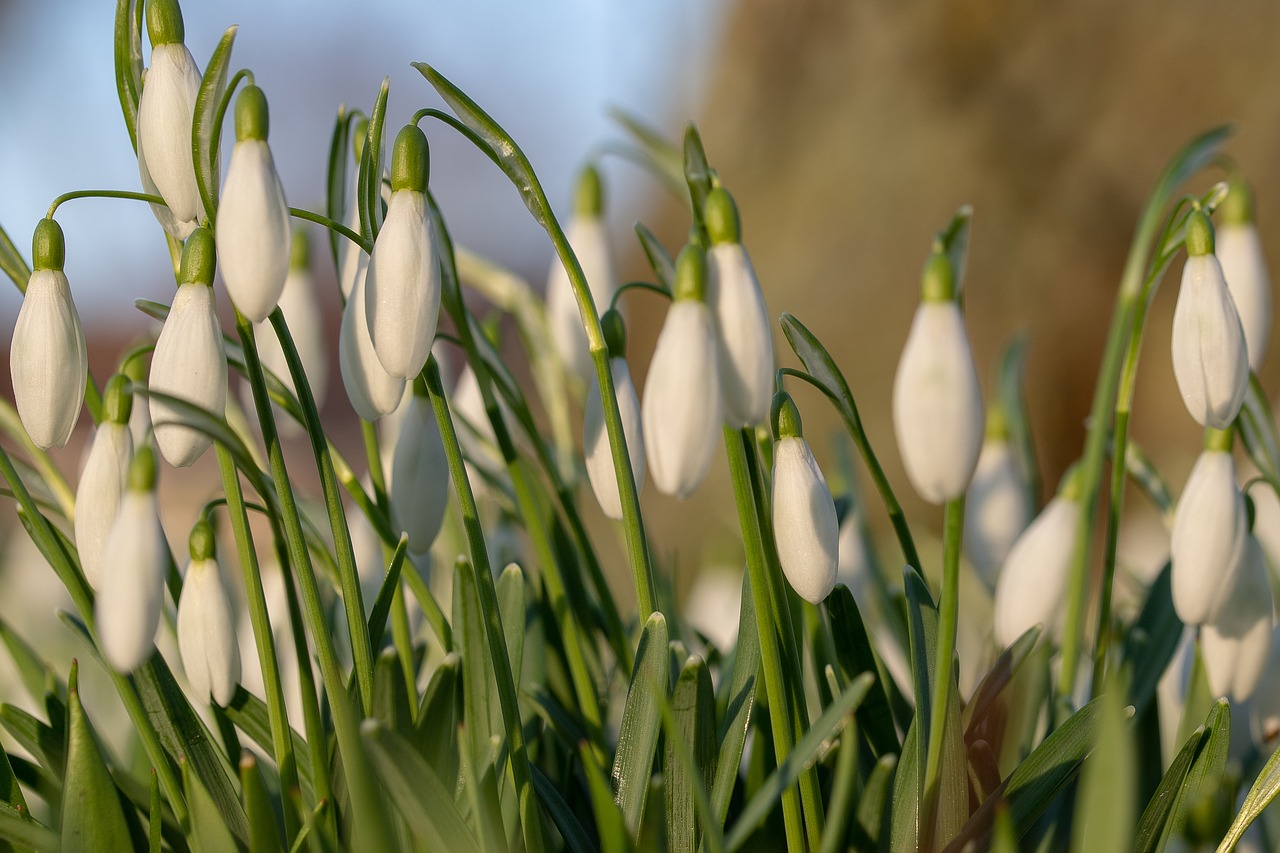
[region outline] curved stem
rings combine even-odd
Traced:
[[[289,212],[291,216],[318,224],[350,240],[367,253],[371,253],[373,248],[373,241],[367,239],[351,230],[344,225],[324,215],[303,209],[290,207]]]
[[[247,69],[240,69],[231,78],[226,85],[214,116],[209,156],[215,165],[219,158],[221,135],[226,112],[236,88],[242,80],[247,79],[250,85],[254,85],[253,73]],[[210,226],[216,222],[216,201],[214,195],[215,187],[206,187],[202,179],[197,181],[202,203]],[[216,175],[216,170],[210,173]]]
[[[45,217],[52,220],[59,206],[68,201],[83,198],[104,198],[134,200],[142,201],[167,207],[166,203],[160,196],[132,191],[120,190],[79,190],[62,194],[55,198],[51,204]]]
[[[664,287],[647,282],[639,281],[627,282],[616,290],[611,299],[609,306],[610,311],[616,309],[619,299],[624,292],[630,290],[644,290],[660,294],[670,301],[673,297],[672,293]]]

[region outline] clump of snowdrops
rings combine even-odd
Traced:
[[[120,1],[115,33],[117,83],[143,191],[74,191],[58,198],[34,231],[31,265],[5,236],[0,264],[25,296],[10,347],[17,418],[8,405],[0,470],[21,522],[74,605],[60,617],[91,665],[105,668],[134,729],[125,753],[103,744],[79,692],[78,663],[52,659],[4,624],[0,634],[40,715],[0,706],[11,749],[0,753],[0,839],[19,850],[486,850],[1152,850],[1275,845],[1280,685],[1266,526],[1279,523],[1280,451],[1266,396],[1252,375],[1267,346],[1272,305],[1248,188],[1211,131],[1173,157],[1141,215],[1119,289],[1081,456],[1045,501],[1021,392],[1026,341],[1009,346],[985,405],[962,314],[970,212],[963,208],[926,248],[920,294],[893,386],[894,432],[912,489],[945,511],[940,566],[923,565],[908,521],[862,429],[853,393],[820,341],[793,315],[779,321],[794,356],[774,357],[772,317],[745,247],[744,219],[690,125],[679,149],[626,118],[635,157],[689,200],[689,242],[673,254],[637,225],[652,280],[619,284],[605,227],[605,190],[595,165],[583,168],[563,227],[516,140],[435,68],[414,65],[447,109],[422,108],[399,129],[387,125],[385,81],[369,112],[338,110],[321,212],[289,208],[271,156],[268,99],[247,69],[230,74],[233,26],[201,72],[187,49],[176,0]],[[172,304],[138,303],[164,324],[156,340],[128,351],[98,391],[64,265],[59,205],[87,195],[150,203],[175,261]],[[429,138],[458,132],[512,180],[555,252],[544,301],[525,282],[455,245],[430,189]],[[677,500],[695,493],[717,453],[727,453],[747,569],[729,580],[702,577],[686,609],[672,598],[641,518],[642,485]],[[1127,430],[1147,309],[1169,266],[1182,262],[1171,362],[1189,415],[1206,428],[1203,450],[1177,502]],[[1169,522],[1171,558],[1127,610],[1112,605],[1125,486],[1131,480]],[[187,550],[172,554],[155,500],[158,481],[212,452],[222,485],[190,518],[164,513]],[[344,302],[336,373],[328,368],[309,272],[313,252],[296,219],[321,227]],[[623,294],[671,300],[643,390],[632,383]],[[583,514],[592,501],[620,530],[634,583],[635,607],[613,597]],[[847,428],[835,496],[807,441],[800,406],[833,406]],[[361,423],[366,459],[344,460],[317,413],[333,373]],[[75,490],[44,451],[67,443],[84,408],[96,426]],[[513,318],[519,337],[500,347],[463,299],[465,283]],[[297,489],[280,437],[306,436],[319,493]],[[866,523],[883,510],[895,537],[893,558],[878,560]],[[235,311],[233,335],[219,323],[212,286],[219,271]],[[1182,185],[1212,167],[1227,178],[1198,195],[1180,195]],[[235,128],[225,179],[220,176],[225,121]],[[228,387],[230,373],[243,377],[245,419]],[[437,359],[465,364],[450,386]],[[509,371],[506,357],[528,360],[527,379]],[[985,606],[960,608],[961,584]]]

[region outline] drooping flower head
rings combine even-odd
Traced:
[[[1013,545],[1030,522],[1031,510],[1027,497],[1025,478],[1009,438],[1007,421],[1002,406],[993,403],[987,410],[986,433],[975,472],[967,492],[964,537],[964,548],[971,563],[989,589],[994,590],[1000,570]]]
[[[236,307],[252,322],[261,324],[275,308],[284,287],[290,264],[291,236],[288,207],[267,140],[269,124],[267,102],[261,89],[251,85],[242,90],[237,97],[235,112],[236,139],[221,196],[216,227],[218,261],[228,293]]]
[[[392,458],[390,490],[393,529],[409,534],[409,551],[417,554],[426,553],[438,535],[442,525],[449,498],[450,478],[447,459],[435,415],[424,381],[419,377],[413,382],[413,392],[406,403]]]
[[[708,193],[704,208],[707,231],[712,244],[708,257],[708,303],[717,322],[717,348],[725,420],[735,427],[763,422],[768,413],[773,389],[774,361],[771,328],[762,292],[750,259],[742,243],[738,212],[732,196],[720,186]]]
[[[781,391],[774,398],[772,420],[775,439],[772,493],[772,519],[777,552],[785,577],[798,595],[815,605],[821,603],[836,585],[838,560],[839,525],[833,497],[805,439],[798,410],[788,393]]]
[[[1214,251],[1215,245],[1213,226],[1203,211],[1195,210],[1188,218],[1186,229],[1187,260],[1184,269],[1174,315],[1171,342],[1175,378],[1188,412],[1201,425],[1218,429],[1227,429],[1239,412],[1248,386],[1249,364],[1245,335],[1237,309]]]
[[[922,296],[895,377],[893,396],[893,421],[898,444],[909,479],[921,498],[938,505],[963,495],[973,475],[982,443],[984,417],[977,375],[960,308],[957,304],[951,264],[941,250],[932,255],[923,272]]]
[[[360,255],[356,276],[351,293],[343,312],[339,336],[339,365],[344,387],[354,410],[363,420],[374,421],[395,411],[404,395],[405,379],[389,375],[377,357],[370,335],[366,312],[366,256]]]
[[[1226,590],[1217,614],[1212,621],[1204,625],[1201,634],[1201,650],[1210,687],[1215,696],[1225,696],[1234,702],[1247,700],[1257,687],[1266,668],[1274,623],[1272,595],[1265,556],[1257,539],[1250,532],[1246,537],[1240,569],[1230,588]]]
[[[133,443],[129,424],[133,403],[128,377],[117,373],[107,383],[103,396],[103,418],[94,434],[91,447],[76,493],[74,528],[75,541],[82,568],[90,585],[96,589],[101,584],[101,569],[106,552],[105,547],[124,492],[133,451]]]
[[[1257,373],[1267,352],[1271,330],[1272,318],[1271,283],[1255,220],[1252,192],[1244,180],[1237,176],[1230,181],[1229,193],[1222,207],[1223,223],[1215,235],[1215,252],[1240,319],[1246,343],[1250,369]]]
[[[683,499],[691,495],[706,476],[718,443],[721,428],[719,374],[716,358],[714,321],[705,301],[706,285],[706,265],[703,250],[689,243],[677,258],[674,299],[659,335],[646,380],[641,411],[647,458],[654,485],[663,493]]]
[[[177,637],[183,667],[194,694],[203,701],[210,699],[223,707],[230,702],[241,677],[241,661],[232,606],[221,576],[219,564],[216,558],[213,530],[207,521],[201,519],[193,528],[189,540],[190,562],[185,572],[177,614]]]
[[[87,351],[81,322],[64,272],[65,244],[62,229],[53,219],[43,219],[37,225],[33,239],[33,265],[11,340],[11,376],[17,410],[26,433],[39,448],[64,447],[73,430],[84,398],[87,373]]]
[[[640,404],[625,356],[625,324],[616,309],[604,313],[601,323],[609,353],[609,363],[630,463],[638,492],[644,485],[646,456]],[[584,415],[583,443],[587,473],[594,494],[605,516],[620,521],[623,516],[619,487],[605,425],[603,405],[598,383],[590,381]]]

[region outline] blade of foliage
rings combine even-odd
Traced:
[[[413,714],[415,709],[410,706],[404,671],[397,652],[393,647],[387,646],[380,652],[375,667],[373,709],[373,716],[401,736],[407,736],[414,728]]]
[[[368,618],[368,635],[375,642],[382,638],[385,631],[388,617],[396,591],[399,587],[401,574],[407,555],[408,535],[402,533],[391,559],[386,573]]]
[[[963,287],[967,267],[968,251],[973,210],[971,206],[965,205],[960,208],[946,228],[938,234],[937,240],[947,255],[953,274],[956,299],[963,305],[964,292]]]
[[[975,689],[964,710],[965,736],[967,743],[976,740],[984,730],[988,715],[1020,669],[1030,656],[1041,634],[1039,626],[1032,626],[1002,653]]]
[[[362,149],[357,182],[357,197],[362,236],[371,241],[375,240],[381,223],[381,193],[383,146],[386,104],[389,90],[389,76],[382,81],[369,122],[366,139]]]
[[[1150,459],[1137,442],[1130,439],[1125,447],[1125,464],[1128,475],[1141,490],[1146,498],[1159,510],[1166,525],[1171,528],[1175,509],[1175,503],[1167,484]]]
[[[888,754],[881,757],[875,764],[858,800],[855,819],[865,843],[859,849],[865,853],[883,849],[889,839],[893,800],[891,796],[895,786],[895,774],[898,762],[898,755]]]
[[[64,793],[60,836],[65,850],[128,850],[133,846],[121,806],[121,800],[105,762],[98,742],[81,703],[78,688],[78,666],[73,662],[68,687],[69,710],[70,714],[67,748],[66,783]]]
[[[326,215],[331,221],[346,223],[347,205],[346,192],[348,183],[347,176],[348,165],[351,159],[349,153],[350,144],[349,137],[353,116],[343,104],[339,108],[332,135],[327,163],[326,198]],[[339,241],[346,239],[332,229],[326,229],[335,270],[340,271],[339,262]]]
[[[597,847],[582,825],[577,816],[569,806],[557,784],[551,781],[537,765],[531,765],[532,776],[535,790],[544,809],[551,818],[570,853],[597,853]]]
[[[487,649],[478,594],[469,564],[460,558],[455,565],[453,590],[454,600],[452,611],[456,630],[455,637],[461,643],[464,708],[464,718],[469,737],[472,763],[484,766],[492,761],[489,746],[491,735],[501,730],[494,715],[500,713],[487,657]]]
[[[615,801],[611,788],[587,743],[579,744],[579,757],[582,763],[596,825],[597,834],[600,840],[600,850],[604,853],[624,853],[635,848],[621,809]],[[637,655],[637,672],[642,658]]]
[[[1280,493],[1280,446],[1278,442],[1275,422],[1267,395],[1255,375],[1251,374],[1243,405],[1235,424],[1248,456],[1269,484]]]
[[[194,108],[191,147],[198,189],[205,208],[205,212],[211,223],[215,221],[219,183],[220,162],[219,157],[220,128],[216,127],[217,114],[225,92],[230,58],[238,26],[232,25],[225,32],[207,64],[199,87]]]
[[[461,694],[461,661],[457,653],[449,652],[441,662],[433,674],[423,695],[418,713],[415,736],[415,746],[441,780],[450,786],[456,780],[459,767],[455,731],[460,718]]]
[[[609,116],[629,134],[648,158],[658,177],[681,197],[685,197],[686,190],[684,165],[681,153],[673,144],[660,133],[632,114],[614,105],[608,109]]]
[[[274,759],[268,708],[262,700],[238,686],[232,700],[224,710],[231,722]],[[315,799],[310,754],[306,743],[301,735],[291,729],[290,733],[299,780],[304,795],[309,802]]]
[[[697,849],[698,833],[698,808],[695,801],[698,796],[705,797],[716,763],[715,701],[709,670],[701,657],[691,655],[682,668],[670,701],[671,724],[666,733],[663,763],[663,777],[665,790],[668,849],[692,853]]]
[[[712,809],[716,819],[722,824],[727,816],[733,792],[739,777],[739,770],[751,720],[760,668],[760,646],[749,573],[744,572],[741,598],[738,635],[724,713],[714,779],[711,788]]]
[[[64,779],[64,771],[66,759],[66,730],[56,729],[23,710],[11,705],[0,705],[0,723],[19,745],[30,754],[59,780]]]
[[[714,173],[709,165],[700,135],[695,125],[690,121],[685,127],[683,141],[683,172],[689,191],[694,222],[701,229],[705,201],[713,186],[712,178]]]
[[[661,722],[659,709],[653,697],[655,691],[668,691],[668,629],[665,617],[656,611],[646,621],[637,649],[634,668],[620,725],[617,749],[611,775],[615,790],[615,797],[631,838],[638,840],[641,827]]]
[[[1161,846],[1168,840],[1179,836],[1193,811],[1207,799],[1217,795],[1226,768],[1230,743],[1230,711],[1228,703],[1224,698],[1213,703],[1204,723],[1207,739],[1203,747],[1193,761],[1182,784],[1179,788],[1166,826]]]
[[[1076,853],[1124,853],[1132,843],[1135,811],[1136,764],[1128,717],[1116,692],[1102,694],[1096,747],[1084,764],[1072,828],[1072,850]]]
[[[31,271],[25,260],[16,248],[3,228],[0,228],[0,269],[11,278],[20,293],[25,293],[26,287]]]
[[[521,674],[523,663],[526,621],[525,587],[524,576],[519,566],[513,563],[507,566],[498,578],[497,587],[499,608],[505,630],[505,637],[514,681],[517,685],[521,683]]]
[[[237,849],[236,843],[220,814],[219,810],[192,770],[191,765],[184,761],[181,765],[183,773],[184,787],[191,817],[191,830],[194,837],[196,849],[202,851],[224,851],[228,853]]]
[[[1121,655],[1122,663],[1130,672],[1130,683],[1128,701],[1140,716],[1154,696],[1160,678],[1175,655],[1183,630],[1183,624],[1174,610],[1171,589],[1171,566],[1167,563],[1151,584],[1139,615],[1125,636]]]
[[[1180,749],[1143,812],[1136,828],[1132,850],[1136,853],[1155,853],[1159,850],[1166,825],[1178,795],[1194,760],[1201,754],[1209,739],[1208,731],[1202,726],[1196,730]]]
[[[54,853],[68,848],[60,844],[60,839],[57,833],[29,819],[8,811],[0,811],[0,838],[22,848],[26,848],[41,853]]]
[[[0,619],[0,638],[8,650],[25,688],[33,701],[41,701],[46,691],[51,685],[55,694],[62,698],[66,697],[66,688],[56,673],[40,656],[37,651],[20,636],[7,621]]]
[[[249,849],[251,853],[276,853],[281,850],[281,837],[276,815],[271,803],[260,767],[252,753],[245,751],[241,756],[239,768],[243,801],[250,828]]]
[[[670,255],[656,236],[642,223],[638,222],[633,226],[649,264],[659,282],[669,293],[672,289],[674,284],[674,263]]]
[[[1280,793],[1280,749],[1277,749],[1267,761],[1248,793],[1239,811],[1232,822],[1228,831],[1217,849],[1219,853],[1228,853],[1233,850],[1251,824],[1261,815]]]
[[[117,89],[125,123],[131,143],[135,151],[137,147],[137,113],[140,96],[143,67],[142,50],[142,19],[143,3],[138,0],[117,0],[114,28],[114,65]]]
[[[838,584],[826,602],[835,642],[836,657],[846,683],[863,672],[870,672],[877,675],[864,702],[859,705],[857,713],[858,727],[877,757],[900,752],[901,748],[895,728],[891,709],[883,684],[880,680],[874,652],[858,607],[850,590],[843,584]]]
[[[1015,450],[1019,463],[1027,506],[1038,511],[1041,501],[1041,478],[1034,447],[1024,386],[1025,380],[1027,356],[1030,341],[1027,333],[1019,333],[1010,340],[1001,357],[997,381],[997,395],[1005,415],[1011,444]]]

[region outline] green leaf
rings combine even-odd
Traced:
[[[1219,699],[1213,703],[1204,724],[1208,740],[1193,761],[1181,786],[1178,790],[1164,834],[1164,840],[1178,837],[1182,832],[1195,808],[1218,792],[1226,767],[1230,742],[1230,709],[1226,699]]]
[[[16,248],[3,228],[0,228],[0,269],[8,275],[14,283],[20,293],[25,293],[26,287],[31,271],[25,260]]]
[[[1116,694],[1109,692],[1100,697],[1101,701],[1096,747],[1084,764],[1072,828],[1072,852],[1077,853],[1125,853],[1132,844],[1135,812],[1136,756],[1129,729],[1129,717]]]
[[[470,742],[471,761],[482,768],[493,761],[489,744],[491,736],[502,731],[499,705],[494,680],[489,663],[487,639],[474,575],[466,559],[459,559],[455,565],[452,612],[462,657],[464,719]],[[478,770],[477,775],[484,775]]]
[[[609,108],[608,112],[610,117],[627,131],[647,158],[656,174],[681,200],[688,202],[687,187],[685,182],[683,158],[680,150],[660,133],[635,116],[615,106]]]
[[[1276,750],[1267,761],[1247,795],[1239,811],[1218,848],[1218,853],[1229,853],[1239,841],[1250,826],[1275,799],[1280,792],[1280,749]]]
[[[377,721],[369,720],[362,727],[362,736],[370,754],[377,774],[395,806],[408,825],[415,838],[431,850],[450,851],[454,853],[479,853],[480,849],[457,808],[451,789],[447,788],[428,763],[403,739]]]
[[[675,274],[673,260],[658,238],[642,223],[638,222],[633,226],[650,266],[661,285],[669,292],[673,291]]]
[[[373,712],[374,717],[402,736],[414,730],[413,709],[410,705],[405,676],[405,672],[396,649],[389,646],[381,651],[376,661],[374,679]]]
[[[197,183],[206,214],[212,224],[216,219],[215,215],[218,202],[220,163],[220,145],[221,127],[217,125],[223,115],[222,108],[231,53],[238,26],[233,24],[225,32],[207,64],[199,88],[194,109],[191,145]]]
[[[504,628],[504,635],[508,651],[513,681],[518,686],[521,682],[526,624],[525,584],[523,573],[518,565],[511,563],[503,570],[497,581],[497,591],[499,610]]]
[[[881,849],[881,839],[887,841],[890,834],[890,822],[892,818],[892,795],[895,785],[895,773],[899,757],[894,754],[886,754],[877,761],[858,800],[855,818],[868,843],[862,850],[867,853]]]
[[[1024,332],[1014,336],[1007,345],[1001,357],[997,380],[997,397],[1005,415],[1010,442],[1017,455],[1021,472],[1026,506],[1038,510],[1041,503],[1041,479],[1034,447],[1025,392],[1025,378],[1029,336]]]
[[[59,780],[64,779],[66,760],[66,730],[57,730],[23,710],[11,705],[0,705],[0,724],[18,743],[24,749]]]
[[[346,223],[347,207],[346,195],[347,185],[347,170],[350,159],[350,146],[349,137],[353,116],[343,104],[339,109],[332,134],[327,165],[326,198],[326,217],[335,222]],[[329,240],[335,271],[340,272],[340,266],[338,262],[340,241],[347,239],[331,229],[325,229]]]
[[[425,758],[439,778],[450,785],[456,780],[459,768],[457,749],[456,727],[460,720],[461,690],[462,685],[461,660],[456,653],[450,652],[442,660],[433,674],[421,701],[416,722],[415,744],[419,753]]]
[[[952,271],[957,302],[963,306],[963,287],[967,264],[968,248],[973,208],[967,204],[959,209],[947,227],[936,236],[942,249],[946,252]]]
[[[68,687],[69,723],[66,776],[60,833],[64,850],[132,850],[132,842],[121,806],[121,800],[106,764],[97,740],[80,700],[78,688],[78,665],[73,661]]]
[[[148,803],[148,853],[161,853],[164,821],[164,816],[159,781],[156,771],[153,767],[150,774],[150,779]]]
[[[661,723],[659,709],[653,697],[655,691],[668,691],[668,626],[662,612],[655,612],[647,619],[640,638],[619,732],[618,745],[611,774],[615,790],[615,800],[621,809],[630,837],[638,841]]]
[[[578,751],[586,779],[602,853],[626,853],[634,848],[622,811],[614,800],[609,784],[590,747],[586,742],[581,742]],[[637,663],[643,660],[637,654]],[[665,656],[665,642],[662,650]]]
[[[229,720],[274,760],[273,747],[268,709],[261,699],[249,693],[242,686],[238,686],[230,704],[223,709]],[[303,794],[308,801],[315,801],[310,752],[304,738],[291,728],[290,732],[299,780]]]
[[[407,534],[402,533],[391,558],[388,569],[371,610],[367,623],[369,636],[376,644],[383,636],[395,593],[400,584],[400,578],[407,554]]]
[[[1167,484],[1150,459],[1137,442],[1131,438],[1126,442],[1125,457],[1126,472],[1147,498],[1160,512],[1167,525],[1172,528],[1175,507],[1175,503]]]
[[[69,848],[61,844],[57,833],[33,821],[5,811],[0,813],[0,838],[15,845],[37,851],[37,853],[52,853]]]
[[[835,643],[836,657],[846,683],[863,672],[871,672],[877,675],[864,702],[859,705],[857,716],[858,727],[877,757],[892,753],[897,754],[901,749],[884,685],[880,680],[875,655],[855,599],[846,585],[838,584],[826,601]]]
[[[33,701],[41,701],[51,684],[56,695],[64,699],[66,695],[66,687],[56,673],[22,637],[5,620],[0,620],[0,638],[8,649],[25,688]]]
[[[746,740],[749,732],[760,668],[760,647],[749,573],[744,572],[739,621],[739,629],[724,713],[714,779],[711,789],[712,809],[716,819],[722,824],[727,816],[733,792],[739,777],[739,769]]]
[[[963,717],[966,741],[971,741],[981,737],[986,720],[997,700],[1029,657],[1041,635],[1040,627],[1034,626],[1026,631],[1002,653],[975,689],[970,700],[965,707]]]
[[[375,240],[381,224],[381,190],[383,170],[383,142],[386,106],[389,89],[389,76],[382,81],[370,119],[366,139],[362,151],[357,183],[358,201],[362,236],[371,241]]]
[[[114,30],[114,66],[118,95],[130,141],[135,151],[137,147],[137,113],[140,96],[143,67],[142,50],[142,25],[143,3],[138,0],[117,0]]]
[[[1276,427],[1267,395],[1255,375],[1251,374],[1243,405],[1235,423],[1236,428],[1243,442],[1248,456],[1268,483],[1280,494],[1280,447],[1278,443]]]
[[[238,849],[234,838],[221,816],[220,811],[188,763],[181,762],[185,794],[190,811],[191,825],[191,839],[195,853],[235,853]]]
[[[715,701],[709,670],[701,657],[691,655],[682,668],[672,695],[670,706],[673,724],[666,736],[663,763],[663,776],[666,800],[668,850],[692,853],[697,849],[698,827],[695,798],[698,787],[705,798],[716,763],[716,742]],[[688,758],[693,766],[687,766],[683,758]]]
[[[691,122],[685,125],[683,141],[683,171],[690,195],[694,222],[701,231],[703,219],[703,210],[707,196],[713,187],[713,171],[708,163],[701,137],[695,125]]]
[[[1191,735],[1175,757],[1143,812],[1136,828],[1132,853],[1156,853],[1160,848],[1165,828],[1178,794],[1193,762],[1201,753],[1208,742],[1208,731],[1202,726]]]
[[[1171,592],[1171,565],[1167,563],[1151,584],[1139,615],[1125,635],[1121,653],[1122,667],[1129,669],[1130,683],[1128,701],[1140,716],[1155,694],[1159,680],[1176,653],[1184,626],[1174,609]]]
[[[461,750],[462,793],[470,803],[473,829],[479,835],[480,845],[488,853],[504,853],[507,849],[504,831],[505,823],[494,771],[494,764],[490,763],[483,775],[477,775],[474,764],[466,754],[465,750]],[[500,738],[496,734],[492,739],[495,752],[500,745]],[[467,738],[466,732],[459,730],[459,740]]]
[[[548,813],[564,841],[570,853],[597,853],[597,847],[569,806],[556,783],[551,781],[536,764],[530,767],[535,791],[544,809]],[[615,814],[619,816],[619,826],[621,827],[620,813],[610,799],[609,802]],[[609,796],[605,784],[605,798]],[[621,831],[625,839],[625,827]]]
[[[276,853],[282,849],[280,831],[276,814],[265,786],[265,782],[257,761],[251,752],[245,751],[241,757],[239,767],[243,801],[250,828],[249,853]]]

